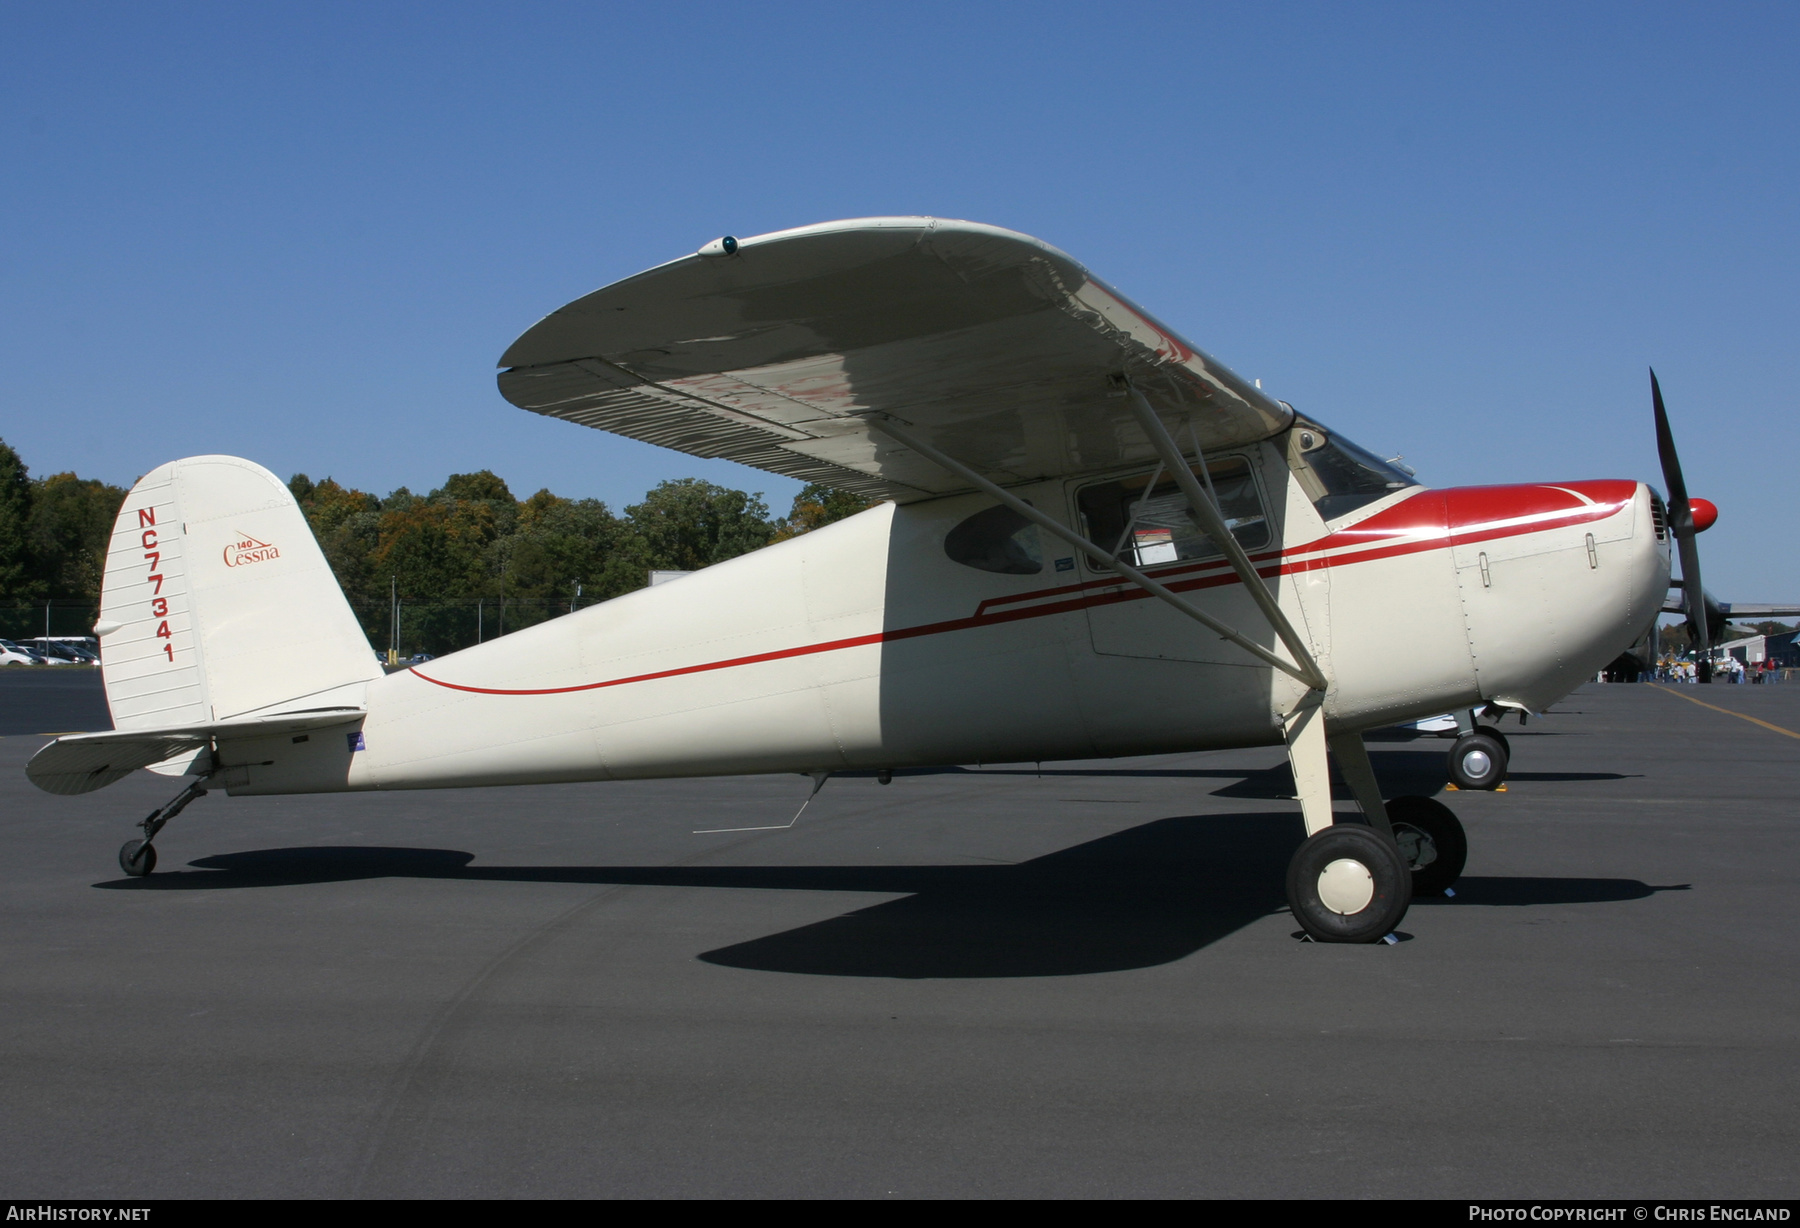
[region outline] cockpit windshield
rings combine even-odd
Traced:
[[[1401,490],[1418,485],[1411,472],[1390,461],[1383,460],[1306,418],[1297,418],[1288,435],[1288,463],[1322,518],[1330,521]]]

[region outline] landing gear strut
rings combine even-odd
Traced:
[[[1411,870],[1395,842],[1366,748],[1359,733],[1328,734],[1317,700],[1300,705],[1285,723],[1286,738],[1308,837],[1291,860],[1286,883],[1289,907],[1307,935],[1315,942],[1372,943],[1387,939],[1406,912],[1412,897]],[[1329,766],[1333,756],[1368,822],[1340,821],[1333,811]]]
[[[1290,862],[1286,884],[1289,909],[1314,942],[1371,943],[1390,938],[1415,895],[1441,895],[1460,875],[1467,858],[1467,841],[1460,823],[1449,809],[1427,797],[1400,797],[1384,804],[1362,736],[1355,732],[1327,734],[1316,705],[1297,709],[1284,728],[1308,836]],[[1356,799],[1365,823],[1333,813],[1328,759],[1333,759]],[[1501,742],[1489,739],[1496,752],[1504,755]]]
[[[118,858],[121,869],[127,876],[140,877],[152,872],[156,863],[156,851],[151,842],[161,829],[192,801],[206,794],[205,777],[201,777],[190,784],[170,802],[152,813],[139,825],[144,833],[143,838],[130,840],[121,847]]]

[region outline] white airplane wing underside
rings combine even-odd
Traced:
[[[1174,430],[1191,426],[1206,449],[1261,440],[1289,426],[1292,414],[1093,277],[1065,254],[1026,235],[970,222],[910,217],[833,222],[731,242],[724,241],[589,294],[546,317],[517,340],[501,359],[500,392],[522,408],[702,456],[725,458],[791,477],[904,502],[970,489],[967,483],[866,425],[864,416],[884,413],[1001,486],[1154,460],[1156,454],[1129,411],[1120,376],[1142,391]]]

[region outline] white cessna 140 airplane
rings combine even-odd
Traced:
[[[126,497],[110,546],[99,626],[113,731],[62,736],[35,755],[28,776],[50,793],[81,794],[143,768],[193,781],[119,853],[126,874],[150,873],[160,827],[208,787],[245,795],[792,772],[822,780],[833,771],[1118,756],[1286,744],[1307,834],[1291,861],[1286,888],[1293,914],[1315,940],[1370,943],[1389,936],[1416,892],[1443,892],[1463,869],[1467,844],[1451,811],[1427,797],[1382,799],[1362,731],[1452,710],[1540,712],[1641,638],[1669,590],[1671,535],[1690,553],[1694,526],[1669,443],[1663,458],[1675,506],[1635,479],[1433,490],[1238,377],[1044,242],[988,225],[907,216],[833,222],[708,246],[574,301],[528,329],[502,357],[499,390],[513,405],[573,422],[886,500],[851,519],[393,675],[383,672],[284,483],[250,460],[201,455],[156,467]],[[1463,742],[1504,762],[1504,737],[1481,726]],[[1334,813],[1330,761],[1352,791],[1359,812]]]

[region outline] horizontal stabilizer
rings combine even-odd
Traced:
[[[357,723],[366,715],[362,708],[330,708],[163,728],[121,730],[63,735],[39,751],[27,765],[27,777],[41,789],[54,795],[76,795],[105,787],[136,770],[228,740],[298,732]]]

